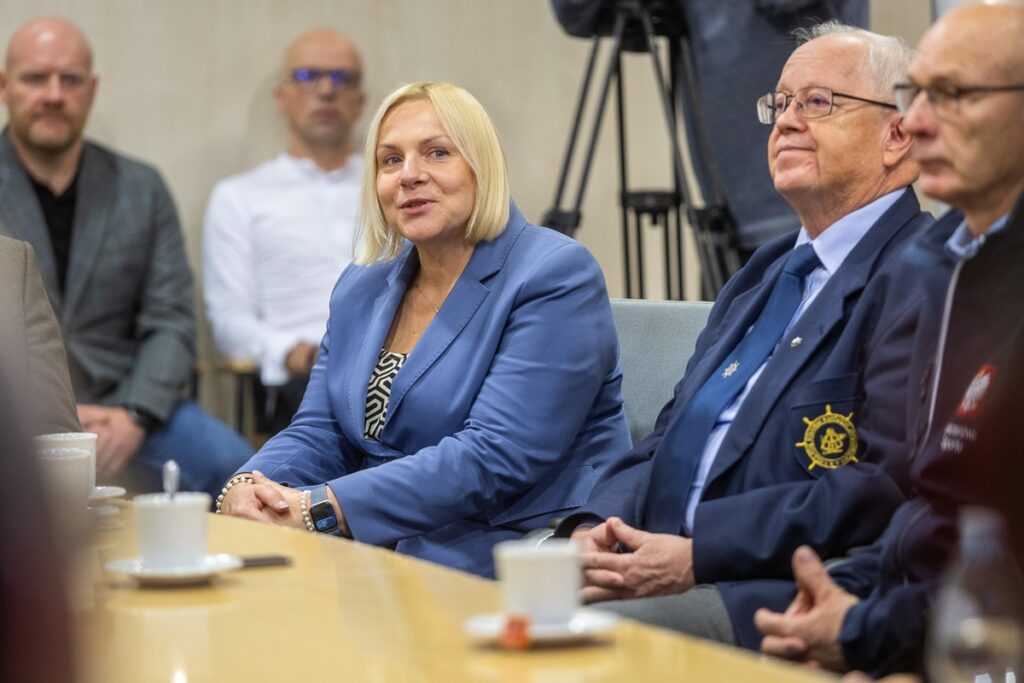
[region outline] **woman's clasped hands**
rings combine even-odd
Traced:
[[[301,507],[301,502],[309,496],[306,491],[287,487],[275,482],[259,471],[252,471],[252,483],[233,486],[224,497],[222,509],[225,514],[258,521],[270,522],[278,525],[305,528]]]

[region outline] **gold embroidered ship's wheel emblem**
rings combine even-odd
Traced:
[[[826,412],[813,419],[803,418],[806,427],[802,441],[795,444],[804,449],[810,461],[808,470],[812,470],[817,466],[829,469],[835,469],[852,462],[857,462],[858,438],[852,419],[854,414],[844,415],[832,412],[830,405],[826,405]]]

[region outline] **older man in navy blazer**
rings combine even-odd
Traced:
[[[723,289],[672,401],[662,410],[653,433],[607,471],[585,508],[563,521],[557,532],[582,541],[586,566],[585,601],[619,600],[601,605],[642,620],[730,643],[757,648],[760,638],[751,620],[756,607],[786,604],[793,591],[768,580],[791,577],[790,556],[797,546],[807,543],[829,558],[874,540],[905,496],[907,476],[903,452],[908,362],[923,294],[917,288],[893,288],[896,256],[907,239],[931,223],[909,188],[919,171],[909,155],[910,139],[892,102],[891,85],[905,73],[911,54],[898,40],[831,23],[814,28],[788,61],[774,90],[758,102],[759,118],[774,125],[767,154],[775,186],[800,215],[803,227],[764,246]]]

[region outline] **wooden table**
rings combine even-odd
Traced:
[[[510,652],[474,644],[463,635],[462,624],[471,615],[498,610],[498,589],[493,582],[354,542],[211,515],[209,551],[243,555],[286,554],[295,560],[291,567],[242,570],[222,575],[207,586],[175,588],[139,588],[131,578],[100,569],[108,560],[136,556],[135,531],[128,512],[123,528],[102,533],[86,556],[95,583],[77,595],[78,601],[92,604],[79,613],[78,636],[84,681],[99,683],[193,683],[201,681],[471,681],[521,683],[624,681],[778,682],[832,680],[829,676],[623,620],[607,641],[581,646]]]

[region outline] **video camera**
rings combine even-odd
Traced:
[[[583,0],[585,5],[569,11],[572,2],[564,3],[556,2],[552,3],[557,20],[570,36],[582,38],[607,37],[613,36],[616,17],[621,13],[629,17],[623,39],[622,49],[631,52],[647,52],[648,43],[640,18],[640,8],[645,9],[651,21],[655,36],[678,37],[686,34],[685,22],[678,0]]]

